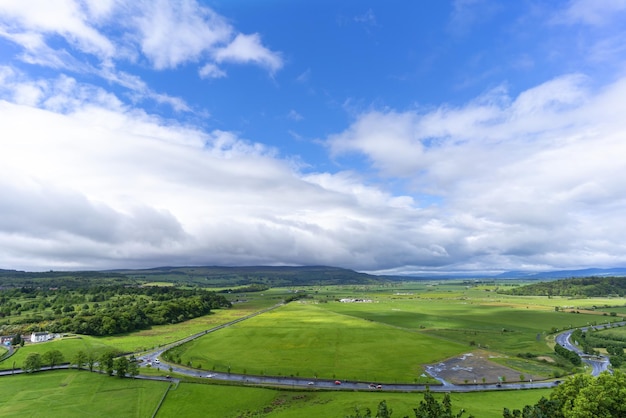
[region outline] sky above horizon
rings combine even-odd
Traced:
[[[502,271],[626,267],[626,0],[497,1],[493,0],[407,1],[167,0],[0,0],[0,269],[67,270],[157,267],[167,265],[331,265],[380,274],[498,273]]]

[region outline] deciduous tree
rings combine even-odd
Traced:
[[[63,354],[60,350],[56,349],[55,350],[51,350],[44,353],[42,357],[43,363],[49,365],[52,369],[56,366],[60,364],[64,361],[64,356]]]
[[[129,360],[124,356],[123,356],[116,359],[115,358],[114,364],[114,368],[117,376],[121,378],[125,377],[128,370],[129,364]]]
[[[33,372],[41,369],[42,363],[41,355],[38,353],[30,353],[26,358],[22,367],[26,372],[31,373]]]

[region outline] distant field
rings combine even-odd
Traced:
[[[54,371],[52,372],[41,372],[30,375],[20,375],[0,377],[0,417],[29,417],[62,418],[107,417],[143,418],[152,416],[169,383],[129,379],[121,379],[83,371]]]

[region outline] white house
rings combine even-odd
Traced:
[[[31,335],[30,339],[31,343],[42,342],[49,341],[52,337],[52,335],[47,332],[33,332]]]

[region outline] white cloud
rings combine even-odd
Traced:
[[[288,118],[295,121],[300,121],[304,119],[304,118],[301,114],[296,111],[292,109],[291,109],[288,114]]]
[[[571,0],[566,10],[555,18],[556,22],[579,23],[583,23],[596,26],[601,25],[613,20],[624,18],[620,15],[626,12],[626,0],[605,0],[601,1],[593,0]]]
[[[139,77],[117,69],[118,64],[146,60],[157,70],[171,69],[184,65],[197,65],[204,62],[198,71],[201,78],[221,78],[227,73],[216,64],[231,62],[253,64],[266,68],[273,73],[283,66],[281,55],[263,46],[258,34],[247,35],[239,33],[225,18],[194,0],[176,0],[139,1],[128,4],[115,0],[101,1],[62,0],[54,2],[39,0],[8,0],[0,3],[0,36],[20,46],[19,58],[26,63],[101,77],[133,91],[133,97],[138,95],[162,104],[170,104],[177,111],[190,111],[190,106],[181,99],[162,92],[153,92]]]
[[[7,0],[0,3],[0,24],[4,27],[6,32],[17,34],[32,32],[48,35],[55,34],[63,36],[67,42],[84,52],[96,55],[102,58],[111,57],[114,53],[114,45],[95,28],[87,23],[88,17],[81,8],[79,3],[71,0],[62,0],[51,2],[44,0]],[[27,42],[26,38],[21,39],[25,41],[21,45],[27,49],[33,46],[32,42]],[[13,40],[20,40],[19,36]]]
[[[214,55],[217,63],[226,62],[244,63],[253,62],[267,68],[272,72],[279,70],[283,64],[282,59],[279,54],[275,53],[263,46],[259,34],[254,34],[250,35],[238,34],[232,42],[223,48],[218,49]]]
[[[0,156],[0,192],[5,198],[0,206],[0,265],[27,268],[96,268],[164,264],[206,263],[210,264],[309,263],[375,267],[380,263],[390,263],[407,255],[417,243],[403,244],[404,249],[396,253],[390,245],[407,230],[400,225],[410,216],[421,217],[412,206],[412,199],[387,194],[371,186],[364,186],[358,177],[346,173],[335,176],[323,173],[304,176],[293,170],[289,161],[278,159],[273,149],[240,139],[233,132],[219,131],[205,132],[189,127],[169,123],[126,106],[109,93],[65,77],[42,85],[36,100],[41,108],[0,99],[0,120],[4,134],[0,139],[3,152]],[[5,68],[0,73],[4,82],[3,98],[13,98],[16,93],[37,84]],[[382,246],[367,244],[375,240]]]
[[[164,0],[158,0],[155,4],[151,2],[146,2],[142,4],[140,15],[135,18],[139,31],[142,52],[152,61],[157,69],[173,68],[181,64],[191,61],[198,61],[203,53],[229,41],[234,30],[225,19],[211,10],[201,6],[195,0],[183,0],[175,2]]]
[[[365,155],[374,167],[388,177],[400,176],[412,183],[418,192],[442,197],[437,216],[438,228],[431,233],[433,242],[445,249],[450,261],[458,260],[458,267],[470,267],[463,262],[472,258],[474,269],[500,265],[510,269],[521,260],[537,268],[544,266],[575,267],[617,260],[626,246],[626,238],[620,237],[626,230],[618,214],[626,210],[626,188],[621,180],[626,173],[626,145],[623,140],[626,123],[619,97],[626,95],[626,77],[593,93],[585,77],[575,74],[558,78],[523,92],[514,98],[491,93],[461,107],[444,106],[425,113],[417,112],[371,111],[360,115],[348,129],[328,138],[328,145],[336,157],[347,157],[354,153]],[[444,229],[452,234],[456,240],[445,240]]]
[[[208,63],[202,67],[199,71],[199,75],[203,78],[221,78],[226,76],[226,72],[221,69],[216,65],[212,63]]]

